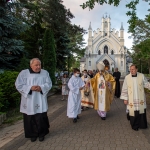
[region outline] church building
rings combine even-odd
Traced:
[[[113,72],[116,67],[118,68],[122,75],[126,75],[127,70],[126,59],[126,49],[124,45],[124,30],[122,22],[121,25],[120,31],[116,31],[116,30],[111,28],[111,18],[106,16],[101,18],[101,28],[99,28],[95,31],[92,30],[91,22],[88,29],[88,44],[86,48],[85,55],[80,61],[80,71],[83,71],[84,69],[91,70],[96,70],[96,64],[101,61],[105,64],[108,69],[109,67],[110,72]]]

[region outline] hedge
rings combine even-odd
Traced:
[[[5,71],[5,72],[0,74],[0,112],[7,112],[7,111],[17,107],[20,105],[20,99],[21,97],[18,91],[16,90],[15,85],[15,81],[19,73],[14,71]]]

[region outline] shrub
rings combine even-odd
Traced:
[[[16,89],[15,86],[15,81],[18,75],[18,72],[12,71],[5,71],[5,72],[0,74],[0,111],[7,111],[11,109],[9,108],[14,108],[18,106],[19,106],[20,100],[20,95]]]

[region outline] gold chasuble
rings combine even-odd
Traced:
[[[89,76],[86,78],[85,79],[83,75],[81,78],[85,83],[85,85],[88,81],[88,86],[86,87],[82,90],[81,91],[81,98],[82,96],[81,102],[81,106],[83,106],[93,108],[94,106],[94,100],[93,89],[91,85],[90,78]]]
[[[106,72],[104,72],[103,75],[100,75],[100,73],[98,73],[94,76],[95,77],[91,79],[91,84],[93,88],[94,98],[94,108],[95,110],[99,110],[99,105],[100,107],[99,103],[102,101],[104,101],[105,104],[104,105],[105,108],[103,108],[104,110],[102,111],[106,111],[106,112],[110,110],[110,105],[114,97],[115,87],[115,83],[116,83],[114,78],[113,77],[113,76]],[[100,97],[100,100],[98,97],[104,93],[102,93],[104,90],[104,92],[105,95]],[[100,89],[101,89],[103,90],[99,90]],[[99,92],[101,93],[98,93]]]

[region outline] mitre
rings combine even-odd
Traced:
[[[105,66],[106,65],[102,62],[98,62],[100,63],[97,63],[97,68],[100,70],[98,71],[103,70],[104,70]]]

